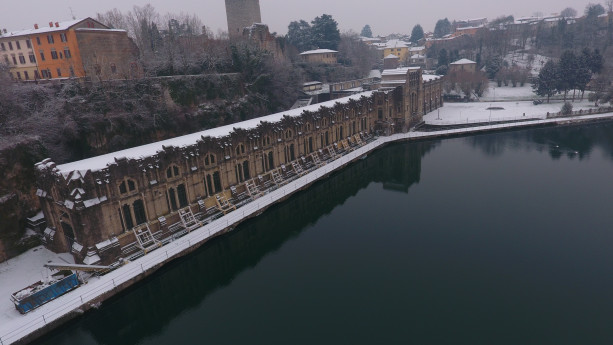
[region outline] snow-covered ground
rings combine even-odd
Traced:
[[[506,55],[504,59],[510,66],[516,65],[522,68],[526,68],[530,66],[532,75],[537,76],[541,69],[550,58],[548,57],[536,54],[532,54],[533,58],[531,65],[529,60],[531,55],[530,53],[523,53],[519,51],[513,51]]]
[[[516,102],[495,102],[447,103],[439,110],[430,113],[424,116],[424,120],[427,124],[440,125],[465,124],[486,122],[493,121],[507,121],[532,119],[536,118],[541,119],[546,119],[547,112],[556,113],[560,111],[563,104],[563,101],[552,101],[548,104],[535,105],[529,101],[518,101]],[[586,100],[582,102],[577,102],[573,103],[573,111],[595,109],[594,104]],[[489,110],[489,107],[504,108],[500,110]]]
[[[479,99],[483,102],[500,101],[510,101],[529,100],[537,98],[541,98],[534,94],[532,89],[531,84],[527,83],[523,86],[511,87],[513,86],[506,86],[498,87],[496,82],[490,82],[488,91]]]
[[[0,264],[0,325],[20,316],[14,305],[10,300],[10,295],[36,282],[46,278],[51,272],[42,266],[49,262],[70,263],[74,263],[74,259],[69,253],[57,254],[41,246],[29,250],[25,253]]]

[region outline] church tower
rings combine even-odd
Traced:
[[[231,38],[243,36],[242,35],[244,27],[249,27],[256,23],[261,23],[261,16],[259,0],[225,0],[229,35]]]

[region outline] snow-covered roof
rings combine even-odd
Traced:
[[[414,47],[410,48],[411,53],[412,52],[425,50],[427,48],[424,46],[416,46],[418,47]]]
[[[369,97],[374,92],[370,91],[330,101],[278,113],[220,127],[206,130],[187,135],[132,148],[82,160],[57,166],[58,172],[67,177],[74,171],[79,171],[83,176],[88,170],[95,171],[104,169],[109,165],[115,163],[115,158],[137,159],[152,156],[166,147],[184,147],[196,144],[200,140],[204,137],[214,137],[218,138],[227,136],[237,129],[241,129],[245,130],[254,129],[263,122],[273,123],[278,122],[285,116],[296,117],[301,115],[305,111],[309,111],[313,112],[318,110],[322,107],[332,107],[337,103],[345,103],[352,99],[358,100],[363,96]]]
[[[452,65],[456,65],[471,64],[475,64],[477,63],[473,61],[468,59],[461,59],[449,64]]]
[[[338,53],[338,51],[327,49],[319,49],[315,50],[307,51],[301,53],[300,55],[309,55],[315,54],[334,53]]]
[[[303,86],[307,86],[318,85],[323,84],[322,82],[318,81],[313,81],[309,82],[303,83]]]
[[[410,70],[418,70],[421,68],[419,67],[402,67],[400,68],[383,70],[382,75],[392,75],[405,74]]]
[[[483,28],[486,26],[484,25],[480,25],[476,26],[471,26],[458,28],[457,27],[456,32],[459,31],[469,30]]]
[[[389,41],[385,43],[385,47],[388,48],[407,48],[409,47],[409,43],[399,40],[393,39],[395,40],[389,40]]]
[[[120,29],[113,29],[95,28],[78,28],[74,30],[77,31],[92,31],[111,32],[127,32],[126,30]]]
[[[45,25],[39,25],[39,28],[37,29],[34,28],[11,32],[7,33],[2,37],[9,36],[22,36],[42,34],[52,32],[58,31],[62,31],[66,30],[75,25],[86,20],[94,20],[88,17],[89,18],[77,19],[69,21],[58,22],[57,26],[53,22],[53,26]],[[101,24],[97,20],[96,23]]]
[[[411,56],[411,59],[422,59],[426,57],[425,55],[415,54]]]
[[[429,75],[423,74],[422,77],[424,82],[427,82],[440,79],[443,77],[439,75]]]
[[[399,57],[393,54],[390,54],[386,56],[385,59],[396,59]]]

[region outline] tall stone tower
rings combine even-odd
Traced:
[[[261,23],[261,16],[259,0],[225,0],[228,25],[228,32],[230,37],[238,37],[242,36],[243,30],[245,27],[249,27],[256,23]]]

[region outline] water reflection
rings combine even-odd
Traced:
[[[191,310],[200,308],[207,297],[230,283],[242,272],[256,266],[264,257],[276,251],[286,242],[295,237],[373,182],[382,183],[385,189],[407,193],[410,187],[421,179],[421,158],[437,146],[439,142],[424,142],[409,144],[396,144],[379,151],[322,181],[283,203],[272,208],[261,216],[242,224],[233,232],[212,241],[191,255],[166,265],[150,278],[107,302],[98,310],[92,312],[47,336],[45,340],[40,340],[37,344],[73,344],[77,336],[80,344],[136,344],[147,338],[156,338],[172,320]]]
[[[590,125],[579,125],[508,132],[503,136],[491,134],[472,136],[465,139],[468,143],[488,156],[495,157],[501,156],[507,150],[518,150],[544,152],[548,152],[551,158],[555,160],[565,157],[582,160],[589,157],[595,147],[599,147],[613,157],[612,151],[613,145],[613,138],[608,134],[613,126],[613,122],[604,122]]]

